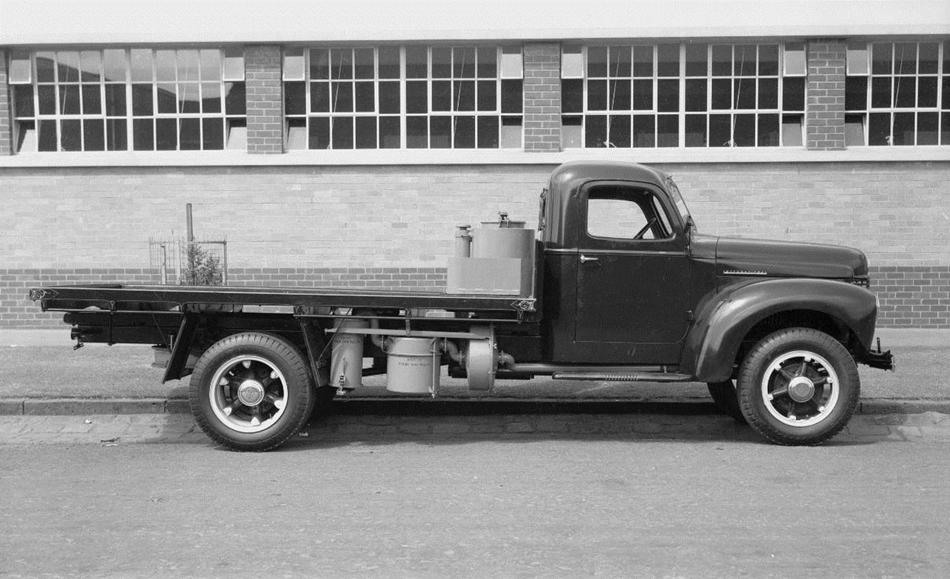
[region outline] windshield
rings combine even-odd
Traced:
[[[695,230],[696,229],[695,222],[691,217],[691,215],[678,187],[670,176],[667,179],[667,187],[677,209],[685,223],[690,222]]]

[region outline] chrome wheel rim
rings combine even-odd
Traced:
[[[286,381],[282,373],[273,363],[262,357],[250,355],[242,355],[233,358],[222,364],[215,373],[209,385],[209,398],[212,411],[219,421],[230,429],[243,433],[256,433],[264,431],[275,423],[285,412],[287,404],[287,392]]]
[[[825,358],[813,352],[800,350],[786,353],[775,359],[767,368],[761,381],[761,393],[763,402],[770,415],[782,423],[794,427],[807,427],[818,423],[825,419],[836,407],[840,391],[838,376],[830,362]]]

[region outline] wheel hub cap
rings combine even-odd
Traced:
[[[265,393],[263,385],[259,382],[255,380],[245,380],[239,387],[237,392],[238,398],[243,405],[251,407],[257,406],[263,401]]]
[[[788,387],[790,399],[800,403],[806,402],[814,396],[815,390],[815,385],[809,378],[802,376],[792,379]]]

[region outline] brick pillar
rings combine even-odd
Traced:
[[[7,65],[7,51],[0,49],[0,155],[9,155],[13,153],[12,132],[12,116],[9,79]]]
[[[284,149],[283,128],[283,109],[281,59],[281,50],[279,46],[249,46],[245,51],[246,90],[247,94],[247,153],[282,153]]]
[[[845,118],[846,43],[842,40],[834,39],[811,40],[807,47],[806,124],[806,147],[812,150],[832,150],[845,148]]]
[[[560,45],[556,43],[526,43],[524,49],[524,150],[531,152],[559,151],[561,142],[561,128]]]

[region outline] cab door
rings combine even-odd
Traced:
[[[594,363],[669,364],[678,363],[683,340],[689,327],[691,305],[690,268],[685,237],[677,223],[670,220],[671,208],[664,204],[666,197],[648,185],[628,182],[592,182],[581,190],[581,211],[587,213],[578,217],[583,230],[578,232],[577,283],[574,337],[576,357]]]

